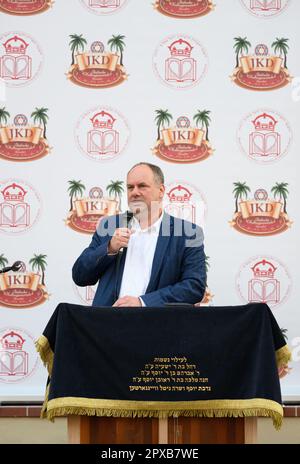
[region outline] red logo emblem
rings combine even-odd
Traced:
[[[0,382],[9,383],[14,383],[23,381],[31,375],[33,374],[39,362],[38,355],[35,348],[34,337],[30,334],[22,329],[10,328],[0,330]]]
[[[183,89],[192,87],[198,84],[205,75],[208,67],[208,59],[206,51],[199,42],[190,36],[182,35],[177,35],[168,37],[161,42],[156,49],[153,58],[153,63],[154,71],[161,81],[168,86],[178,89]]]
[[[94,187],[90,189],[88,196],[84,196],[85,186],[81,181],[71,180],[69,183],[68,192],[70,196],[70,208],[69,213],[65,222],[70,228],[78,232],[90,234],[94,233],[99,222],[103,217],[118,214],[121,212],[121,198],[124,191],[123,181],[112,181],[106,188],[108,196],[104,198],[103,190],[99,187]]]
[[[34,39],[27,34],[10,32],[1,36],[0,41],[3,51],[0,55],[0,76],[8,86],[15,87],[26,85],[36,78],[41,68],[43,59],[40,47]]]
[[[0,108],[0,157],[10,161],[30,161],[35,160],[47,155],[51,151],[46,136],[46,128],[48,120],[48,108],[37,108],[30,114],[33,119],[33,124],[28,124],[28,118],[23,114],[17,114],[14,118],[12,124],[7,124],[10,114],[5,107]]]
[[[231,78],[238,86],[251,90],[274,90],[285,86],[291,82],[292,78],[289,73],[287,66],[287,56],[289,48],[288,42],[290,40],[286,38],[278,38],[272,43],[273,53],[270,54],[268,47],[264,44],[259,44],[255,47],[254,54],[250,55],[248,54],[251,44],[246,37],[236,37],[234,47],[236,54],[236,67]]]
[[[95,41],[90,45],[90,50],[86,50],[87,44],[87,40],[81,35],[71,34],[69,44],[72,55],[72,59],[71,66],[67,75],[68,79],[75,84],[85,87],[92,88],[107,88],[121,84],[127,77],[123,62],[123,53],[125,48],[124,35],[114,35],[108,41],[108,46],[111,51],[105,51],[105,45],[100,41]]]
[[[31,267],[31,271],[27,271],[25,263],[23,261],[21,269],[17,272],[13,272],[11,271],[0,275],[0,303],[1,305],[9,308],[24,309],[35,307],[45,302],[49,297],[45,284],[45,270],[47,265],[46,258],[48,256],[41,254],[34,254],[33,258],[30,259],[29,263]],[[9,260],[2,254],[0,256],[0,266],[5,266]]]
[[[157,126],[158,135],[156,144],[152,151],[163,160],[179,163],[190,163],[204,160],[210,156],[213,152],[208,136],[208,132],[210,121],[210,110],[198,111],[193,117],[196,126],[192,127],[188,117],[184,116],[177,118],[175,127],[169,125],[173,117],[167,110],[156,110],[156,115],[155,119]]]
[[[250,189],[245,182],[235,182],[233,191],[235,198],[235,203],[236,207],[233,219],[229,224],[238,231],[249,235],[262,236],[275,235],[286,231],[292,225],[292,221],[290,221],[287,212],[288,183],[283,182],[277,183],[270,189],[274,198],[270,198],[266,190],[262,188],[257,189],[254,194],[254,199],[247,200]]]
[[[10,14],[15,15],[24,16],[33,15],[38,13],[42,13],[48,10],[53,4],[55,0],[0,0],[0,11]]]
[[[178,18],[193,18],[202,16],[208,14],[215,8],[211,0],[156,0],[154,4],[154,8],[159,12],[167,16]]]

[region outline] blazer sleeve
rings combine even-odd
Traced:
[[[108,219],[103,219],[100,223],[92,238],[92,240],[88,247],[83,251],[74,264],[72,270],[72,278],[76,285],[83,286],[93,285],[97,283],[99,279],[110,265],[115,261],[117,255],[108,255],[108,244],[113,234],[114,230],[109,228]]]
[[[168,302],[175,302],[190,303],[194,304],[201,301],[204,295],[206,287],[206,276],[205,257],[203,241],[203,235],[202,231],[199,227],[201,237],[196,246],[186,246],[188,239],[185,240],[185,244],[181,269],[181,273],[179,281],[172,285],[167,286],[149,293],[140,296],[147,307],[148,306],[162,306]]]

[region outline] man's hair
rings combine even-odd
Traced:
[[[135,167],[139,166],[143,166],[144,165],[149,167],[153,173],[154,179],[156,184],[161,185],[159,184],[164,184],[164,175],[160,167],[156,165],[146,162],[140,162],[136,164],[128,171],[127,176]]]

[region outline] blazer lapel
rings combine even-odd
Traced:
[[[165,255],[169,242],[171,236],[173,232],[173,217],[164,212],[164,216],[160,228],[153,260],[151,273],[149,282],[146,291],[148,293],[155,290],[155,286]],[[168,235],[162,235],[163,230],[169,232]]]

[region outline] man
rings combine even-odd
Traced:
[[[145,306],[155,307],[174,302],[190,303],[194,304],[202,300],[205,291],[206,283],[205,259],[202,229],[194,224],[171,216],[164,212],[162,204],[165,191],[163,173],[158,166],[142,162],[132,167],[127,176],[127,195],[130,212],[123,214],[102,218],[89,246],[84,250],[73,266],[72,274],[74,282],[80,286],[94,285],[99,282],[92,306],[136,307]]]

